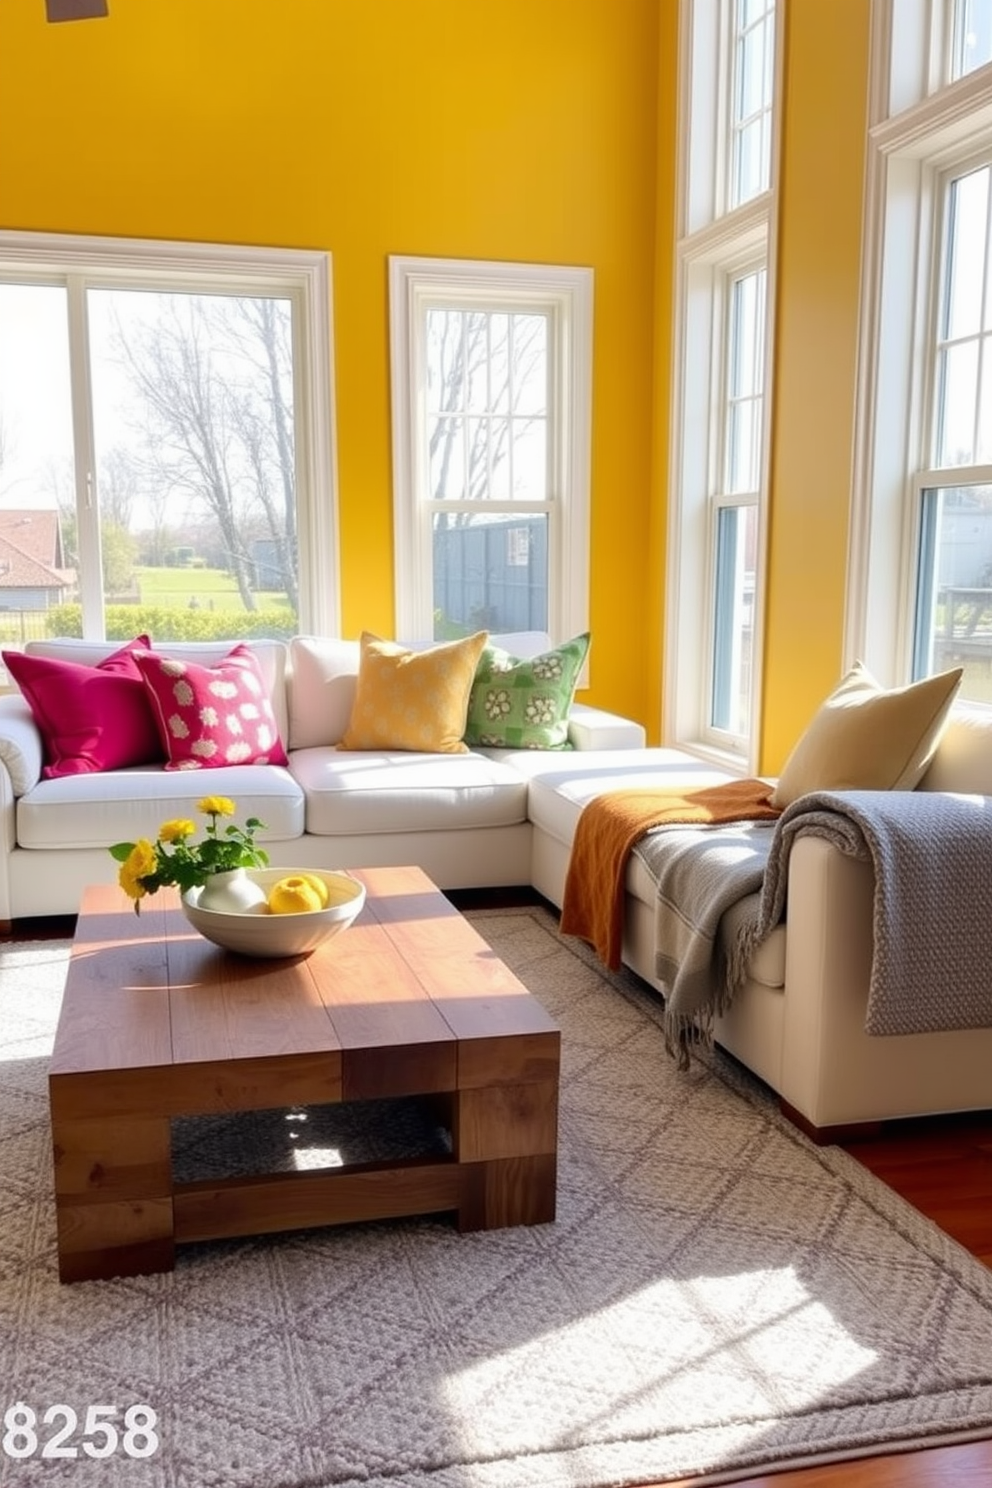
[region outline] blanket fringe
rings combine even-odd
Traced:
[[[741,928],[730,949],[719,978],[719,993],[707,1007],[688,1013],[678,1013],[666,1007],[664,1015],[664,1034],[667,1053],[676,1061],[677,1068],[681,1073],[690,1069],[694,1048],[702,1047],[709,1052],[714,1046],[714,1020],[728,1010],[735,994],[746,978],[749,962],[759,942],[756,932],[756,921],[750,919]]]
[[[679,1073],[690,1070],[694,1047],[702,1046],[708,1050],[714,1047],[712,1017],[700,1018],[700,1014],[688,1014],[670,1013],[666,1010],[663,1022],[666,1052],[675,1060]]]

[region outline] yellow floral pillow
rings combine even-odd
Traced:
[[[344,750],[388,749],[443,753],[467,752],[464,737],[469,699],[478,661],[489,635],[484,631],[462,640],[417,652],[363,631],[360,640],[360,660],[355,699],[347,729],[338,747]]]

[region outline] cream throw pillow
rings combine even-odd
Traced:
[[[770,799],[773,805],[783,808],[802,795],[816,790],[911,790],[919,783],[935,752],[963,672],[959,667],[901,688],[885,690],[858,661],[821,706],[791,752]]]
[[[338,746],[343,750],[389,749],[439,753],[468,753],[463,738],[470,694],[478,661],[489,635],[484,630],[468,638],[417,652],[364,631],[361,636],[359,669],[355,699],[347,729]]]

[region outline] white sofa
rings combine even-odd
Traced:
[[[189,772],[150,767],[41,780],[42,747],[27,704],[18,694],[0,696],[0,922],[75,912],[83,885],[117,875],[108,844],[153,835],[163,818],[195,814],[195,802],[207,792],[234,798],[240,818],[254,813],[268,824],[262,840],[275,866],[354,867],[417,862],[445,889],[530,885],[554,905],[562,904],[570,845],[582,807],[592,796],[621,787],[705,785],[729,778],[727,772],[674,749],[646,748],[640,724],[575,704],[569,726],[572,751],[478,750],[458,755],[342,751],[336,747],[349,718],[358,666],[358,643],[295,636],[291,643],[253,641],[290,759],[287,767],[250,765]],[[788,923],[778,927],[752,958],[747,981],[716,1030],[720,1044],[776,1090],[792,1118],[819,1139],[889,1118],[992,1107],[992,1029],[876,1038],[863,1031],[872,944],[872,869],[818,838],[799,840],[789,862]],[[992,793],[992,719],[958,705],[920,789]],[[654,883],[636,854],[627,868],[624,962],[654,986]],[[34,653],[94,664],[114,647],[62,639],[29,646]],[[231,643],[162,647],[172,654],[208,664],[224,657]],[[546,636],[496,638],[519,654],[533,654],[546,644]]]
[[[261,640],[248,643],[261,668],[288,756],[288,766],[242,765],[191,771],[170,771],[155,765],[43,779],[43,743],[27,702],[18,691],[0,696],[0,927],[31,916],[75,914],[84,884],[114,880],[118,868],[107,850],[111,843],[155,836],[163,819],[196,815],[195,802],[207,793],[226,795],[236,802],[239,820],[254,814],[267,825],[258,837],[276,867],[355,867],[412,862],[421,866],[445,889],[528,885],[531,878],[532,827],[528,814],[529,782],[508,751],[474,750],[462,755],[338,750],[351,711],[359,662],[359,643],[300,636],[288,643]],[[568,728],[575,750],[643,747],[642,726],[596,709],[574,705]],[[59,639],[27,644],[29,654],[93,665],[116,649],[115,644]],[[233,642],[155,646],[168,655],[209,666],[224,659]],[[536,654],[549,643],[540,632],[491,638],[520,655]]]

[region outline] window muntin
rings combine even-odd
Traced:
[[[337,628],[337,580],[329,416],[329,306],[324,255],[8,234],[0,237],[0,419],[22,427],[17,467],[0,468],[5,507],[45,510],[58,525],[62,583],[33,594],[0,590],[0,605],[11,616],[0,627],[12,642],[53,631],[113,638],[151,627],[156,639],[204,635],[235,638],[261,626],[266,634],[291,634],[303,625],[320,632]],[[40,372],[44,392],[22,372],[29,360]],[[16,393],[3,367],[22,365]]]
[[[480,628],[498,632],[540,628],[560,638],[588,628],[588,512],[591,364],[591,272],[582,270],[397,258],[391,261],[391,322],[394,405],[394,488],[397,633],[412,638],[445,638]]]

